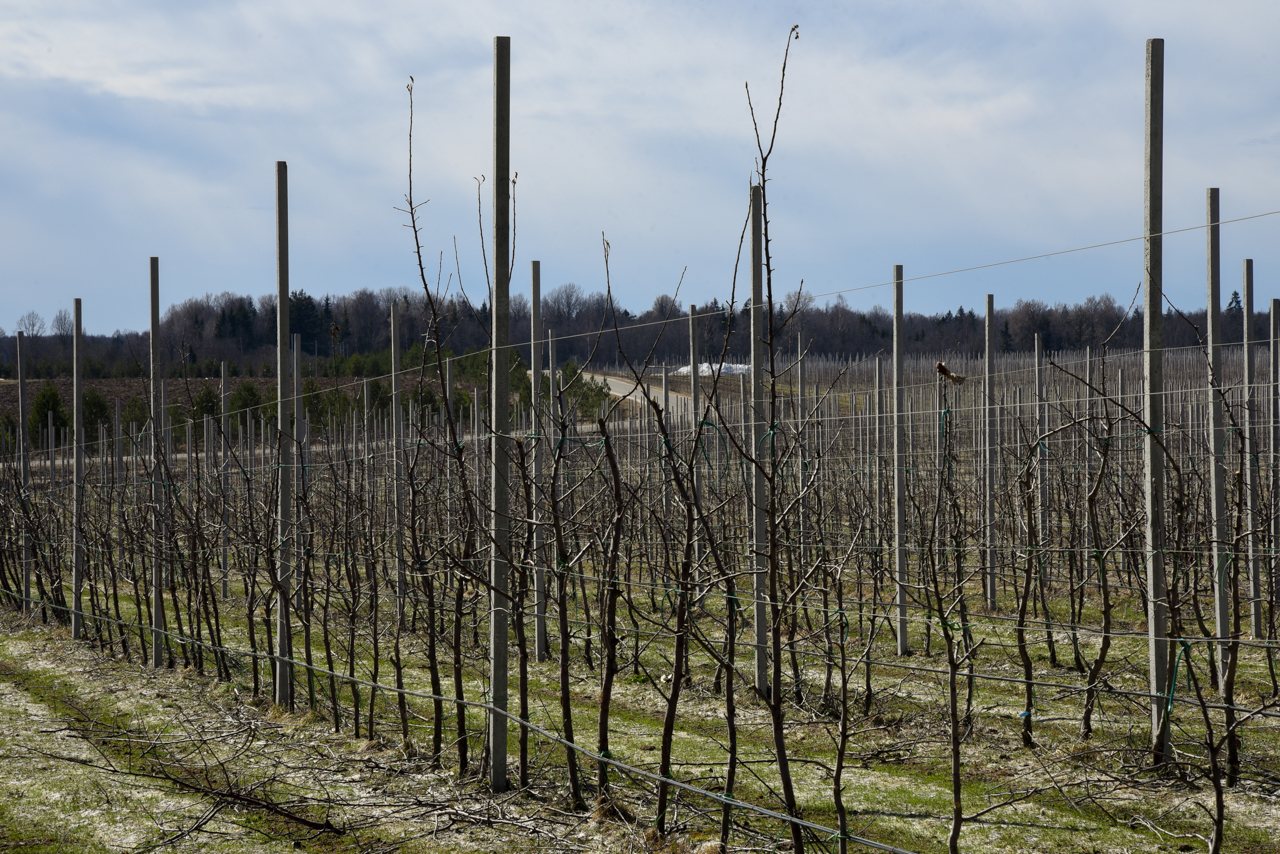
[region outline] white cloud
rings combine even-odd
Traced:
[[[413,283],[409,244],[396,211],[405,190],[406,78],[416,77],[416,171],[431,253],[447,250],[457,234],[470,290],[480,283],[473,177],[489,173],[492,35],[513,37],[513,166],[519,171],[517,268],[540,256],[547,280],[601,287],[600,231],[613,243],[614,284],[632,307],[644,308],[690,267],[685,300],[725,296],[755,153],[742,82],[749,80],[761,119],[771,118],[786,27],[799,21],[770,188],[779,277],[823,291],[881,281],[892,262],[922,273],[1134,235],[1141,227],[1142,40],[1155,34],[1167,39],[1166,221],[1171,227],[1200,221],[1204,185],[1222,186],[1225,212],[1280,209],[1275,110],[1280,78],[1271,41],[1280,11],[1269,4],[995,2],[763,6],[658,2],[609,5],[567,1],[538,4],[470,3],[8,4],[0,18],[0,180],[14,189],[0,198],[0,220],[13,238],[0,249],[0,285],[15,316],[31,307],[47,315],[81,294],[97,328],[140,326],[145,317],[141,273],[149,253],[165,258],[167,299],[208,291],[268,289],[273,278],[271,169],[276,158],[290,161],[295,282],[313,293]],[[919,284],[910,301],[925,311],[975,303],[991,288],[1002,305],[1022,296],[1075,300],[1103,288],[1127,292],[1139,275],[1131,254],[1120,251]],[[1199,241],[1170,242],[1169,286],[1190,301],[1200,290]],[[1259,293],[1264,292],[1274,225],[1242,230],[1238,248],[1259,258]],[[850,297],[855,305],[883,300],[875,291]]]

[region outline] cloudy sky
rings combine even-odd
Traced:
[[[0,325],[7,330],[29,309],[49,318],[79,295],[91,333],[146,326],[147,257],[160,255],[163,304],[222,290],[259,294],[273,291],[274,161],[290,163],[293,286],[315,294],[418,284],[402,206],[407,171],[408,77],[416,78],[415,177],[429,255],[476,295],[483,292],[475,180],[490,170],[492,36],[512,36],[513,168],[518,171],[515,287],[527,288],[529,259],[541,259],[544,289],[571,281],[590,291],[604,287],[601,233],[610,241],[612,282],[620,302],[638,312],[683,279],[682,302],[727,298],[756,153],[743,83],[749,83],[759,112],[772,113],[787,29],[799,23],[770,177],[777,288],[845,296],[857,308],[888,303],[883,283],[895,262],[915,276],[1137,236],[1141,233],[1144,39],[1166,39],[1166,228],[1201,225],[1206,186],[1220,186],[1224,219],[1280,210],[1280,5],[1270,2],[1044,2],[945,0],[782,3],[707,2],[535,3],[133,2],[0,2]],[[907,289],[907,309],[929,312],[1026,298],[1073,302],[1105,292],[1128,304],[1141,277],[1141,244],[1133,244],[914,282]],[[1224,227],[1224,291],[1238,286],[1241,257],[1256,258],[1258,304],[1280,294],[1280,215]],[[1203,232],[1167,239],[1166,292],[1179,306],[1203,304]]]

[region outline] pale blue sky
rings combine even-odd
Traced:
[[[600,232],[609,238],[614,288],[622,305],[641,311],[687,272],[682,301],[726,299],[755,153],[743,85],[749,81],[758,104],[772,105],[786,30],[799,23],[770,185],[778,289],[825,293],[882,282],[896,262],[911,276],[1140,235],[1144,39],[1167,39],[1166,228],[1201,224],[1206,186],[1220,186],[1224,219],[1280,209],[1280,6],[1272,2],[961,2],[755,3],[601,2],[485,3],[97,2],[0,3],[0,324],[7,332],[28,309],[50,318],[80,295],[90,332],[145,327],[147,257],[160,255],[164,304],[207,292],[267,293],[274,288],[272,164],[283,158],[290,166],[293,284],[313,294],[416,284],[404,204],[408,75],[417,78],[416,179],[432,258],[458,241],[464,283],[477,295],[481,282],[473,177],[489,172],[492,36],[512,36],[513,166],[518,172],[516,287],[527,288],[529,259],[542,260],[544,289],[571,280],[589,291],[603,288]],[[1005,306],[1021,297],[1073,302],[1106,291],[1127,304],[1141,277],[1141,244],[911,284],[906,307],[927,312],[979,305],[988,290]],[[1224,228],[1224,293],[1238,286],[1241,257],[1256,258],[1258,303],[1280,294],[1280,215]],[[1203,304],[1203,234],[1199,231],[1167,240],[1166,291],[1181,306]],[[883,288],[847,294],[856,308],[888,302]]]

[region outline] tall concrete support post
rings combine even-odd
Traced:
[[[697,306],[691,303],[689,307],[689,336],[690,354],[689,358],[691,383],[690,400],[690,432],[691,436],[697,432],[698,422],[701,414],[700,371],[700,363],[698,349],[698,339],[696,329],[696,320]]]
[[[883,505],[883,499],[885,494],[884,438],[883,366],[881,357],[876,355],[874,366],[874,390],[873,401],[874,433],[873,437],[875,462],[873,469],[874,479],[874,523],[876,531],[876,549],[882,548],[885,541],[885,531]]]
[[[222,501],[220,557],[221,585],[221,594],[223,599],[229,598],[229,542],[230,466],[231,449],[229,431],[229,398],[230,394],[227,364],[225,360],[221,363],[220,414],[221,452],[219,470]]]
[[[1226,441],[1223,406],[1222,369],[1221,291],[1219,188],[1209,188],[1206,195],[1207,217],[1207,314],[1208,408],[1212,460],[1209,470],[1211,508],[1211,549],[1213,564],[1215,631],[1220,643],[1218,667],[1221,675],[1226,673],[1227,647],[1232,631],[1231,612],[1232,593],[1230,586],[1232,559],[1225,491],[1227,472],[1225,465]]]
[[[508,632],[509,616],[508,579],[510,526],[509,513],[509,371],[508,367],[510,244],[509,240],[510,160],[510,37],[500,36],[494,39],[493,242],[494,273],[492,309],[491,410],[492,437],[491,454],[491,575],[492,603],[490,625],[490,680],[491,702],[500,712],[489,714],[490,760],[490,784],[494,792],[506,791],[508,675]]]
[[[18,418],[17,439],[22,489],[21,503],[23,512],[22,527],[23,597],[23,611],[29,613],[32,609],[31,580],[34,557],[34,546],[30,525],[31,508],[30,503],[31,481],[27,437],[27,411],[25,381],[25,333],[19,330],[16,335],[16,354],[18,369]]]
[[[47,487],[48,493],[52,497],[57,488],[57,446],[53,411],[51,409],[48,414],[47,438],[48,464],[49,477]]]
[[[1277,542],[1280,542],[1280,514],[1277,510],[1277,502],[1280,498],[1280,484],[1276,481],[1280,473],[1280,299],[1272,298],[1269,305],[1270,335],[1269,349],[1268,404],[1269,455],[1270,515],[1269,523],[1272,547],[1267,561],[1269,586],[1274,595],[1277,566]]]
[[[893,270],[893,383],[894,405],[893,411],[894,493],[894,562],[896,585],[896,625],[897,655],[909,655],[907,601],[908,569],[907,563],[905,506],[906,502],[905,464],[906,460],[904,389],[903,265],[894,265]]]
[[[1243,263],[1243,328],[1242,345],[1244,400],[1243,434],[1245,445],[1245,463],[1244,468],[1245,490],[1247,564],[1249,588],[1251,634],[1255,640],[1264,638],[1263,623],[1264,614],[1257,531],[1258,453],[1256,438],[1256,403],[1253,340],[1253,259],[1245,259]]]
[[[115,401],[114,426],[114,442],[115,462],[113,482],[118,494],[118,499],[116,504],[117,512],[117,531],[124,531],[125,497],[127,493],[125,487],[126,479],[124,465],[124,438],[122,414],[122,399],[116,396]],[[119,543],[121,564],[125,564],[126,547],[122,536]]]
[[[278,400],[277,420],[278,458],[278,524],[276,668],[275,672],[274,701],[278,706],[292,710],[293,702],[291,615],[291,596],[294,532],[292,513],[294,473],[293,444],[289,437],[293,399],[290,359],[290,320],[287,165],[283,160],[276,163],[277,247],[277,363],[276,367]]]
[[[1164,39],[1148,39],[1147,44],[1145,138],[1144,306],[1143,409],[1146,428],[1143,444],[1146,527],[1145,536],[1148,588],[1149,687],[1151,696],[1151,734],[1154,761],[1159,764],[1170,760],[1169,731],[1166,708],[1168,642],[1166,625],[1168,609],[1164,560],[1164,463],[1162,446],[1164,411],[1162,321],[1163,314],[1162,279],[1162,204]]]
[[[541,396],[543,364],[543,350],[540,296],[540,261],[534,259],[531,263],[531,388],[532,410],[531,414],[534,439],[532,452],[533,480],[535,620],[535,659],[540,662],[549,661],[549,647],[546,618],[547,613],[546,559],[545,555],[543,467],[546,443],[544,437],[547,423]]]
[[[391,423],[392,437],[391,446],[393,489],[393,505],[395,524],[394,543],[397,585],[396,592],[398,630],[405,629],[407,589],[407,576],[405,564],[403,535],[404,521],[403,495],[405,428],[401,399],[401,346],[398,304],[394,299],[390,305],[391,349]]]
[[[362,485],[365,501],[366,518],[372,523],[375,497],[377,491],[374,480],[376,453],[374,443],[374,430],[372,410],[370,380],[364,379],[362,385],[363,416],[362,425],[363,450]],[[368,528],[372,537],[372,528]]]
[[[996,584],[995,561],[996,553],[995,530],[995,474],[996,466],[995,421],[997,412],[994,397],[994,358],[995,334],[994,296],[987,293],[985,305],[985,340],[983,400],[984,498],[985,509],[984,530],[984,597],[987,609],[996,608]]]
[[[672,429],[672,414],[670,410],[669,375],[669,368],[665,363],[662,368],[662,408],[663,422],[668,432]],[[670,465],[668,456],[660,456],[660,464],[662,468],[662,502],[664,515],[670,516],[671,511],[670,472],[666,469]]]
[[[803,345],[798,344],[797,368],[796,413],[799,458],[798,483],[799,493],[797,507],[800,557],[802,566],[807,566],[808,552],[806,548],[806,525],[807,521],[805,509],[808,481],[807,434],[808,418],[805,395],[806,379],[805,360],[803,354]]]
[[[1093,441],[1094,389],[1094,364],[1092,346],[1086,346],[1085,354],[1084,422],[1085,426],[1083,438],[1084,462],[1084,494],[1088,496],[1094,485],[1094,445]],[[1083,535],[1083,550],[1080,556],[1081,576],[1082,585],[1088,578],[1095,564],[1092,556],[1096,547],[1091,529],[1086,520]]]
[[[295,505],[294,516],[296,524],[300,516],[300,502],[305,460],[302,450],[308,427],[302,393],[302,377],[303,367],[302,342],[300,333],[291,333],[291,348],[290,352],[293,407],[294,413],[291,428],[291,434],[295,448],[294,489]],[[295,552],[303,548],[300,544],[295,547]]]
[[[1034,337],[1035,393],[1033,402],[1039,440],[1036,445],[1039,534],[1041,555],[1052,547],[1049,541],[1048,514],[1049,481],[1048,462],[1048,413],[1045,382],[1045,359],[1041,335],[1037,332]],[[1043,576],[1044,570],[1044,560],[1041,556],[1038,572]]]
[[[82,309],[81,299],[74,299],[73,373],[73,421],[72,444],[73,448],[72,519],[72,582],[73,592],[72,619],[72,638],[79,641],[83,634],[83,604],[84,562],[85,552],[83,530],[84,495],[83,412],[82,366],[83,362]]]
[[[548,370],[549,384],[548,416],[555,424],[559,433],[559,422],[566,417],[566,409],[561,395],[560,382],[561,378],[557,367],[558,361],[555,338],[553,333],[548,332],[547,337]],[[558,481],[553,480],[553,484],[558,484]]]
[[[151,385],[151,423],[150,440],[152,499],[154,507],[153,522],[153,543],[155,551],[152,557],[151,584],[152,588],[151,641],[151,664],[158,669],[162,663],[165,622],[163,572],[166,535],[164,520],[164,468],[162,460],[164,414],[163,409],[163,372],[159,362],[159,278],[158,257],[150,257],[150,331],[149,338]]]
[[[697,306],[691,303],[689,307],[689,354],[690,376],[690,437],[689,464],[691,488],[695,506],[700,507],[701,481],[697,447],[702,409],[700,389],[700,374],[699,343],[696,328],[696,320]],[[693,573],[695,592],[695,600],[700,600],[697,590],[700,579],[700,562],[702,555],[702,545],[699,529],[695,525],[693,552]]]
[[[750,318],[751,342],[751,436],[754,464],[752,468],[752,542],[755,666],[756,687],[761,696],[770,696],[768,661],[768,619],[767,596],[770,553],[767,513],[767,483],[763,467],[773,461],[761,458],[769,450],[765,441],[766,423],[764,392],[765,355],[767,343],[764,325],[763,300],[764,251],[763,244],[763,193],[761,185],[752,185],[750,215],[752,266]]]
[[[292,445],[294,457],[292,494],[293,498],[292,518],[294,534],[293,543],[294,568],[300,576],[308,546],[301,519],[302,512],[303,476],[305,469],[304,440],[307,428],[301,388],[302,362],[301,337],[300,333],[292,333],[290,350],[293,411],[291,428],[288,432]],[[300,582],[295,585],[291,584],[295,613],[301,613],[304,608],[304,585]]]

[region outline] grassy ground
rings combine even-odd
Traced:
[[[457,780],[448,745],[439,770],[421,753],[430,743],[430,704],[413,702],[412,747],[400,743],[393,702],[381,709],[375,740],[351,738],[349,691],[343,690],[343,732],[334,734],[327,699],[307,714],[305,681],[299,681],[300,714],[285,716],[251,693],[245,668],[229,686],[181,669],[152,671],[71,642],[63,631],[5,613],[0,641],[0,851],[138,850],[161,844],[172,850],[259,851],[306,849],[332,851],[693,850],[713,837],[719,807],[708,799],[680,798],[669,819],[678,832],[659,844],[644,835],[653,822],[652,788],[615,777],[623,801],[637,821],[599,820],[567,811],[563,749],[532,737],[534,779],[529,791],[492,797],[478,779]],[[1039,789],[965,826],[964,851],[1167,852],[1204,849],[1212,791],[1203,779],[1180,780],[1137,771],[1146,746],[1144,703],[1105,696],[1091,743],[1078,739],[1080,694],[1042,690],[1036,699],[1036,749],[1024,749],[1019,740],[1021,685],[980,680],[963,753],[967,813]],[[877,695],[870,714],[856,716],[844,780],[853,833],[920,852],[944,851],[951,807],[943,676],[877,665],[872,676]],[[1246,753],[1255,764],[1249,782],[1228,794],[1228,851],[1274,851],[1280,832],[1280,738],[1274,726],[1255,726],[1246,732]],[[672,776],[714,792],[724,790],[724,699],[711,691],[714,671],[701,656],[679,707]],[[792,708],[786,736],[804,817],[829,827],[836,824],[831,785],[836,722],[828,716]],[[625,762],[655,771],[664,705],[653,684],[627,669],[620,676],[613,702],[612,755]],[[743,692],[738,695],[742,767],[735,798],[777,809],[778,780],[766,708]],[[578,654],[574,668],[575,725],[579,743],[594,748],[599,682]],[[559,688],[555,663],[531,665],[530,705],[533,722],[558,731]],[[1108,670],[1116,687],[1143,689],[1143,638],[1118,639]],[[742,850],[775,850],[787,833],[778,823],[750,817],[735,838]],[[993,627],[981,670],[1016,678],[1015,660]],[[1203,762],[1194,748],[1200,725],[1192,708],[1175,713],[1175,736],[1188,761]],[[407,688],[429,690],[420,639],[406,638]],[[656,642],[641,659],[654,680],[670,672],[669,647]],[[1261,662],[1248,662],[1241,697],[1248,703],[1267,688]],[[1041,645],[1034,662],[1039,679],[1078,684],[1078,674],[1050,666]],[[468,698],[485,699],[482,662],[476,657],[467,667]],[[224,611],[230,645],[246,647],[234,600]],[[471,711],[473,769],[482,748],[483,717]],[[811,693],[820,690],[824,671],[817,661],[804,672]],[[942,668],[935,635],[933,656],[913,655],[911,666]],[[1070,663],[1070,645],[1059,635],[1059,658]],[[370,662],[364,649],[356,675],[367,676]],[[584,781],[595,781],[594,763],[582,763]],[[446,706],[446,738],[452,735],[453,710]],[[516,761],[516,728],[512,727],[509,755]],[[1085,637],[1082,652],[1092,657],[1095,641]],[[391,682],[391,669],[384,660],[380,679]]]

